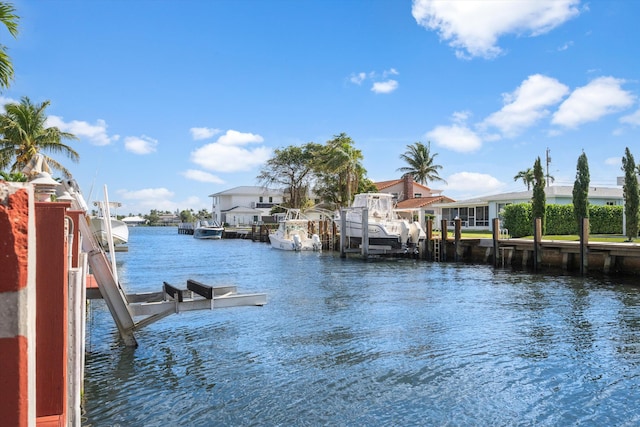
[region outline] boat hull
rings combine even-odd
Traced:
[[[286,239],[273,233],[268,236],[272,248],[289,251],[319,251],[321,248],[320,240],[317,235],[313,235],[311,239],[309,238],[304,239],[298,238],[294,238]]]
[[[223,234],[224,230],[223,228],[213,227],[199,227],[194,230],[193,237],[197,239],[222,239]]]
[[[114,245],[122,245],[128,243],[129,232],[127,224],[122,221],[112,218],[110,222],[111,232]],[[104,247],[108,246],[108,235],[105,229],[104,221],[102,217],[92,217],[90,223],[90,227],[94,236],[100,245]]]

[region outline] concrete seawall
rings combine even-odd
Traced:
[[[541,240],[538,249],[538,261],[536,267],[534,253],[535,241],[526,239],[499,239],[497,243],[498,251],[494,255],[494,243],[492,239],[461,239],[457,242],[453,239],[448,239],[445,246],[446,254],[446,261],[451,261],[481,263],[487,263],[502,267],[509,267],[517,269],[536,269],[544,271],[555,271],[580,272],[580,242],[574,241],[567,241]],[[616,274],[634,276],[640,275],[640,244],[634,243],[616,243],[592,242],[587,244],[586,259],[586,273],[593,273]]]

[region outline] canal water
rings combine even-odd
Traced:
[[[189,278],[213,285],[237,285],[240,293],[266,292],[269,303],[263,307],[243,307],[174,314],[137,332],[138,348],[125,348],[103,301],[91,301],[88,319],[84,414],[84,426],[505,426],[640,425],[640,287],[618,280],[530,274],[477,265],[440,264],[408,259],[379,260],[341,259],[336,253],[296,253],[274,250],[267,244],[241,240],[204,241],[178,234],[176,228],[130,228],[129,252],[117,253],[120,280],[128,292],[160,291],[163,281],[184,287]]]

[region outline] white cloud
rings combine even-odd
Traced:
[[[184,209],[211,209],[210,200],[203,200],[199,197],[195,196],[187,196],[184,200],[178,201],[173,200],[175,193],[165,188],[150,188],[139,190],[130,190],[122,189],[117,191],[118,198],[122,203],[122,207],[117,211],[120,213],[147,213],[152,210],[156,210],[174,212]]]
[[[202,171],[198,170],[189,169],[181,174],[188,179],[196,181],[210,183],[221,184],[225,181],[216,176],[207,172]]]
[[[622,164],[622,158],[620,157],[612,157],[605,159],[604,163],[606,164],[604,165],[615,166],[621,166]]]
[[[567,50],[574,45],[573,41],[571,41],[564,43],[562,46],[558,47],[557,51],[563,51]]]
[[[375,82],[370,90],[378,94],[382,93],[385,94],[390,93],[394,91],[398,88],[398,81],[391,79],[384,82]]]
[[[621,123],[630,125],[634,127],[639,126],[640,126],[640,109],[631,114],[621,117],[620,120]]]
[[[116,135],[110,137],[108,135],[106,122],[101,119],[97,119],[95,126],[85,121],[74,120],[70,122],[65,122],[61,116],[49,115],[45,123],[45,126],[50,127],[57,127],[62,131],[72,133],[81,139],[86,138],[93,144],[99,146],[107,145],[114,141],[118,140],[120,136]]]
[[[217,143],[227,145],[243,145],[251,143],[259,143],[263,142],[262,136],[250,133],[243,133],[233,130],[229,130],[218,139]]]
[[[4,106],[3,107],[7,104],[18,104],[21,102],[18,100],[16,100],[12,98],[8,98],[3,96],[0,96],[0,105]]]
[[[367,74],[363,72],[358,72],[360,73],[353,73],[350,77],[349,79],[351,83],[353,83],[357,85],[361,85],[363,81],[365,81],[367,77]]]
[[[399,72],[394,68],[390,68],[392,69],[386,70],[383,73],[383,78],[386,78],[391,75],[399,75]]]
[[[124,141],[125,147],[126,150],[133,153],[142,155],[151,153],[156,151],[156,148],[158,144],[158,141],[144,135],[140,137],[126,137]]]
[[[461,58],[478,57],[493,58],[501,54],[502,50],[497,44],[498,38],[507,34],[536,36],[550,31],[579,14],[578,6],[581,0],[520,0],[516,1],[490,0],[475,1],[467,0],[413,0],[412,13],[418,24],[430,30],[437,31],[442,41],[448,41],[450,46],[456,49],[456,55]]]
[[[600,77],[593,80],[585,86],[575,89],[569,97],[561,104],[559,108],[553,116],[552,123],[558,125],[569,128],[575,128],[582,124],[597,120],[606,115],[617,112],[630,107],[635,102],[635,96],[629,92],[622,89],[623,80],[610,77]]]
[[[550,114],[547,108],[560,102],[569,91],[568,87],[557,80],[540,74],[530,76],[512,93],[503,94],[504,106],[501,110],[492,114],[483,122],[483,126],[493,126],[497,128],[507,137],[515,137],[542,118]]]
[[[135,191],[124,190],[120,190],[117,192],[119,196],[123,201],[123,209],[127,209],[128,204],[133,204],[138,208],[137,212],[147,212],[152,209],[173,211],[178,208],[177,204],[171,200],[174,196],[173,192],[165,188],[149,188]]]
[[[355,85],[361,86],[365,81],[370,80],[372,83],[371,91],[375,93],[390,93],[394,91],[398,88],[399,84],[397,80],[388,78],[391,76],[400,75],[396,68],[389,68],[391,69],[385,70],[381,73],[372,71],[368,73],[362,72],[356,73],[352,73],[348,80]]]
[[[194,140],[200,140],[209,138],[221,132],[221,130],[214,128],[198,127],[190,128],[190,132]]]
[[[464,125],[459,124],[455,124],[450,126],[438,126],[426,134],[426,139],[432,141],[438,145],[451,150],[459,152],[473,152],[480,148],[482,144],[482,139],[473,131]]]
[[[233,130],[229,130],[214,143],[207,144],[195,150],[191,154],[191,161],[203,168],[208,170],[220,172],[226,172],[247,171],[267,161],[271,155],[271,149],[263,146],[251,149],[244,148],[239,146],[254,143],[263,143],[263,138],[259,135],[248,133],[243,133]]]
[[[469,194],[489,194],[493,192],[499,192],[506,185],[496,178],[487,174],[471,172],[460,172],[451,175],[446,178],[447,183],[446,187],[446,191],[463,191]]]

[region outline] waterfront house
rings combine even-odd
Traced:
[[[441,210],[441,219],[447,219],[451,228],[455,218],[459,218],[464,229],[491,229],[490,221],[494,218],[498,218],[504,207],[510,204],[527,203],[532,200],[533,190],[504,193],[447,203],[438,203],[437,207]],[[624,204],[622,188],[616,187],[589,187],[588,203],[595,205],[608,205],[615,206]],[[547,205],[553,204],[564,205],[573,203],[573,186],[547,186],[545,192]]]
[[[375,182],[378,192],[392,194],[396,201],[396,208],[408,212],[411,217],[418,218],[421,225],[425,225],[425,217],[428,215],[434,217],[441,217],[440,204],[454,202],[454,200],[441,194],[443,190],[435,190],[414,181],[412,175],[406,174],[402,178],[394,180]]]
[[[240,186],[209,195],[212,199],[212,219],[221,223],[226,223],[232,226],[247,226],[255,223],[261,221],[263,217],[269,216],[271,209],[276,205],[281,205],[284,201],[284,192],[280,189],[272,189],[260,186]]]

